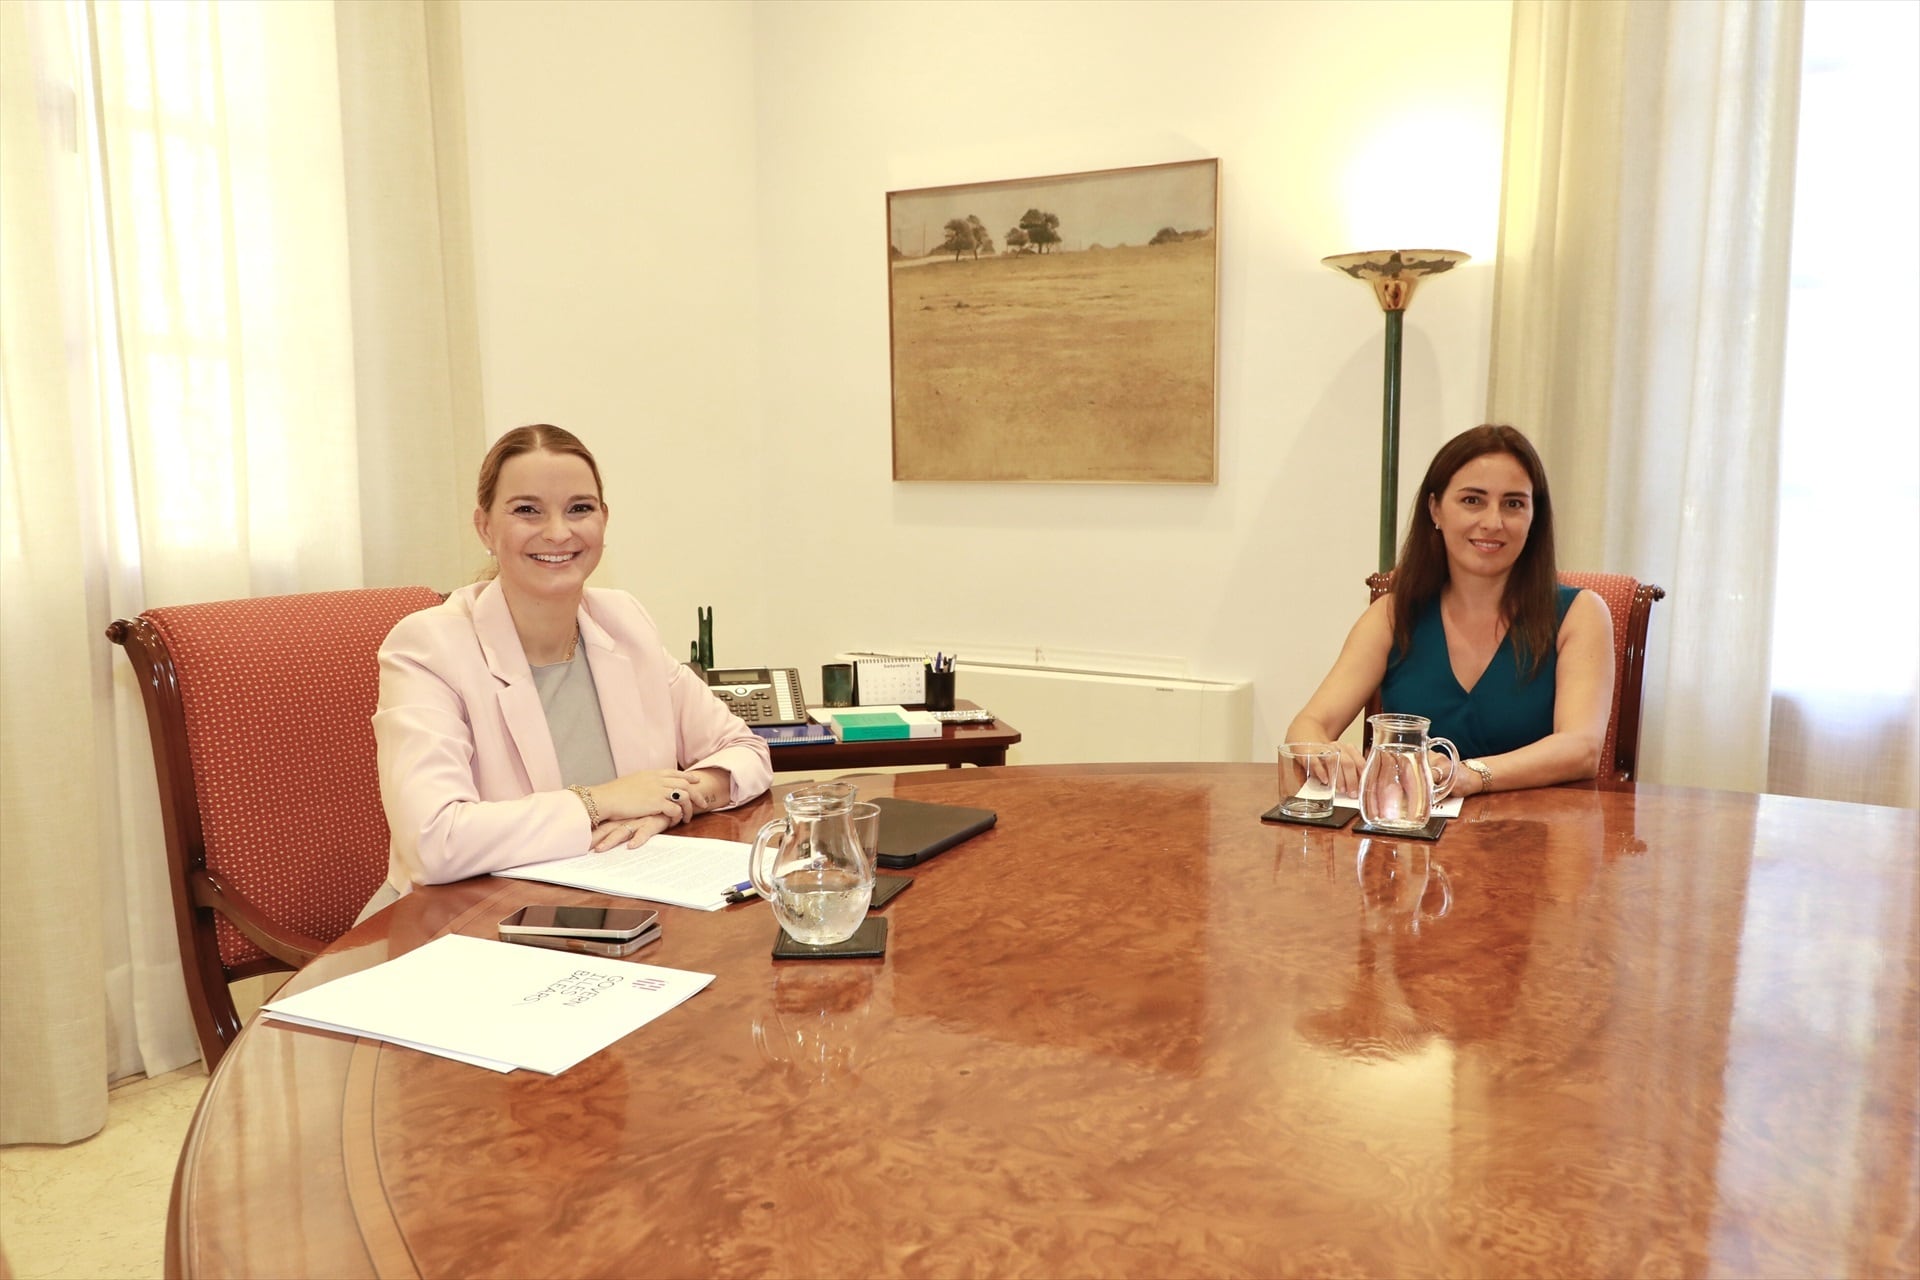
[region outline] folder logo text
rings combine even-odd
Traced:
[[[588,971],[576,971],[569,976],[554,982],[544,989],[523,998],[523,1003],[534,1003],[553,997],[561,997],[564,1004],[571,1005],[583,1004],[618,984],[617,979]]]

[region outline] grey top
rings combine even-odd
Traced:
[[[571,662],[530,668],[543,707],[560,765],[563,784],[591,786],[610,781],[617,776],[602,713],[584,645],[578,645]]]

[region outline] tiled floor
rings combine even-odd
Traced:
[[[156,1078],[136,1077],[111,1089],[107,1124],[88,1140],[64,1146],[22,1144],[0,1148],[0,1251],[15,1280],[158,1280],[163,1274],[166,1217],[173,1176],[191,1118],[208,1081],[201,1064],[197,1063]],[[232,989],[237,1011],[244,1020],[285,980],[283,974],[237,982]]]
[[[111,1091],[107,1125],[91,1139],[65,1146],[22,1145],[0,1148],[0,1245],[18,1280],[162,1277],[166,1214],[175,1166],[193,1111],[207,1083],[203,1068],[197,1063],[154,1079],[139,1077]]]

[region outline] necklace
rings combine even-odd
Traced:
[[[555,666],[567,666],[573,661],[576,651],[580,633],[577,627],[570,637],[562,658],[556,663],[548,663],[534,664],[529,656],[529,664],[545,669]]]

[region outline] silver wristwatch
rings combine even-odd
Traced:
[[[1464,766],[1480,776],[1483,792],[1491,790],[1494,775],[1490,767],[1482,761],[1477,759],[1468,759],[1461,762]]]

